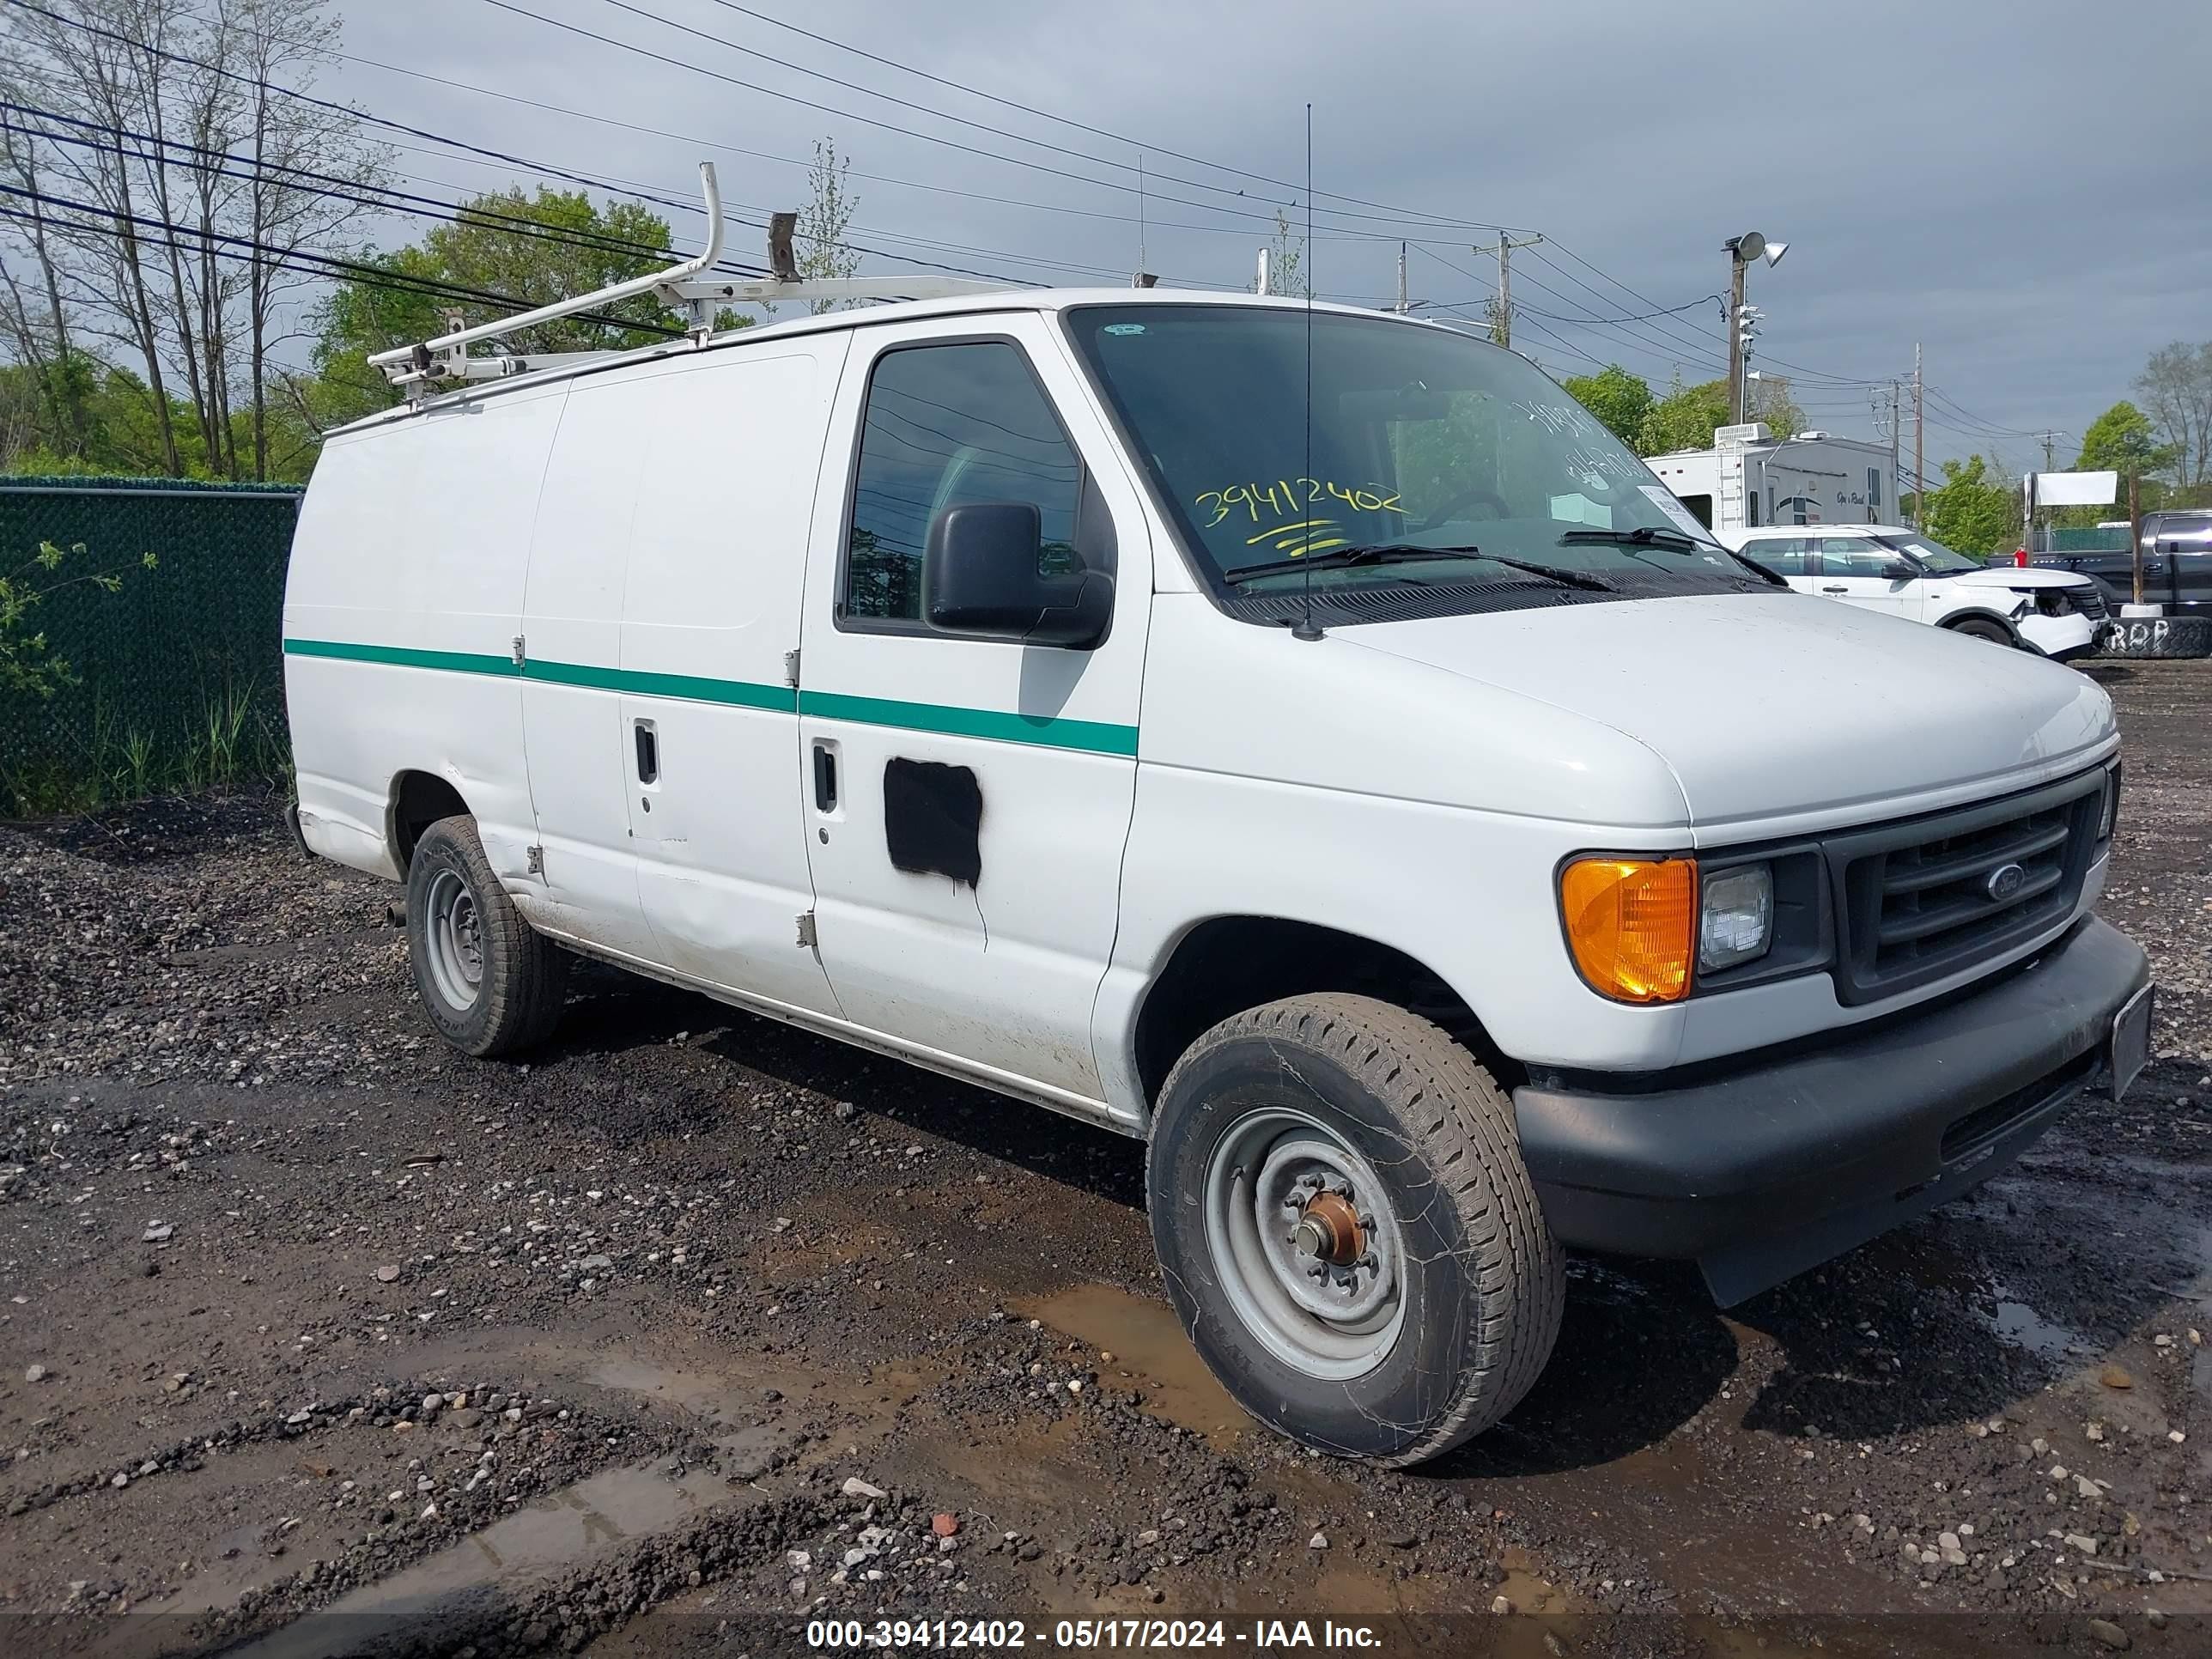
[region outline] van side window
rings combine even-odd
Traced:
[[[984,502],[1033,503],[1040,511],[1043,544],[1039,563],[1047,571],[1080,569],[1073,548],[1083,473],[1079,459],[1020,350],[1011,343],[993,341],[900,348],[885,353],[875,366],[870,383],[855,473],[841,617],[860,621],[919,623],[921,614],[922,562],[930,526],[949,507]]]

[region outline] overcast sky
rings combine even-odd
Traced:
[[[1690,304],[1725,285],[1724,237],[1754,228],[1792,246],[1784,263],[1750,279],[1769,320],[1759,348],[1820,428],[1873,436],[1866,382],[1910,374],[1915,340],[1925,344],[1930,459],[1992,447],[2014,469],[2041,461],[2040,430],[2057,428],[2060,465],[2159,344],[2212,338],[2212,4],[2206,0],[1836,0],[1725,5],[1561,0],[1534,5],[1157,0],[743,0],[749,9],[890,60],[876,63],[710,0],[514,0],[516,6],[675,59],[661,63],[475,0],[342,0],[349,54],[331,80],[366,110],[537,162],[690,198],[696,160],[715,159],[726,198],[750,210],[799,205],[811,141],[830,137],[854,162],[855,241],[882,249],[863,269],[896,270],[920,259],[1056,283],[1123,282],[1139,263],[1141,149],[1145,264],[1172,281],[1247,286],[1275,203],[1303,201],[1304,105],[1314,105],[1315,284],[1323,295],[1383,301],[1394,292],[1398,237],[1412,238],[1411,293],[1437,306],[1480,304],[1496,281],[1481,221],[1544,234],[1544,247],[1514,255],[1518,343],[1559,374],[1616,360],[1655,382],[1715,377],[1725,347],[1717,306],[1609,327],[1589,322]],[[399,171],[473,191],[529,177],[523,167],[404,150]],[[555,112],[368,66],[367,58],[673,136]],[[672,22],[923,107],[908,107],[688,34]],[[1046,119],[919,77],[912,69],[1051,113]],[[735,227],[731,252],[757,261],[760,232]],[[697,236],[697,216],[670,213],[679,241]]]

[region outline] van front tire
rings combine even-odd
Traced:
[[[1558,1335],[1565,1295],[1564,1254],[1546,1224],[1519,1149],[1511,1103],[1471,1054],[1434,1024],[1387,1003],[1349,994],[1291,997],[1237,1015],[1206,1031],[1178,1061],[1164,1086],[1146,1161],[1150,1220],[1170,1300],[1204,1361],[1242,1406],[1263,1422],[1316,1449],[1396,1468],[1431,1459],[1499,1421],[1535,1382]]]
[[[563,1006],[569,957],[529,927],[491,870],[472,818],[456,816],[436,821],[423,833],[414,849],[407,879],[407,923],[410,963],[418,993],[432,1024],[450,1045],[475,1058],[489,1058],[521,1052],[544,1042],[557,1024]]]

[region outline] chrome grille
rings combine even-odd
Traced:
[[[2026,794],[1828,840],[1823,843],[1841,892],[1838,994],[1848,1004],[1892,995],[1970,969],[2056,925],[2073,911],[2092,860],[2104,798],[2104,770],[2100,769]]]

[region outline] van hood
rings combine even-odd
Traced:
[[[1339,627],[1332,636],[1543,702],[1618,731],[1652,750],[1675,775],[1699,842],[1801,833],[1942,807],[2025,787],[2092,763],[2116,740],[2110,699],[2092,680],[2041,657],[1810,596],[1777,592],[1609,601],[1483,615]]]

